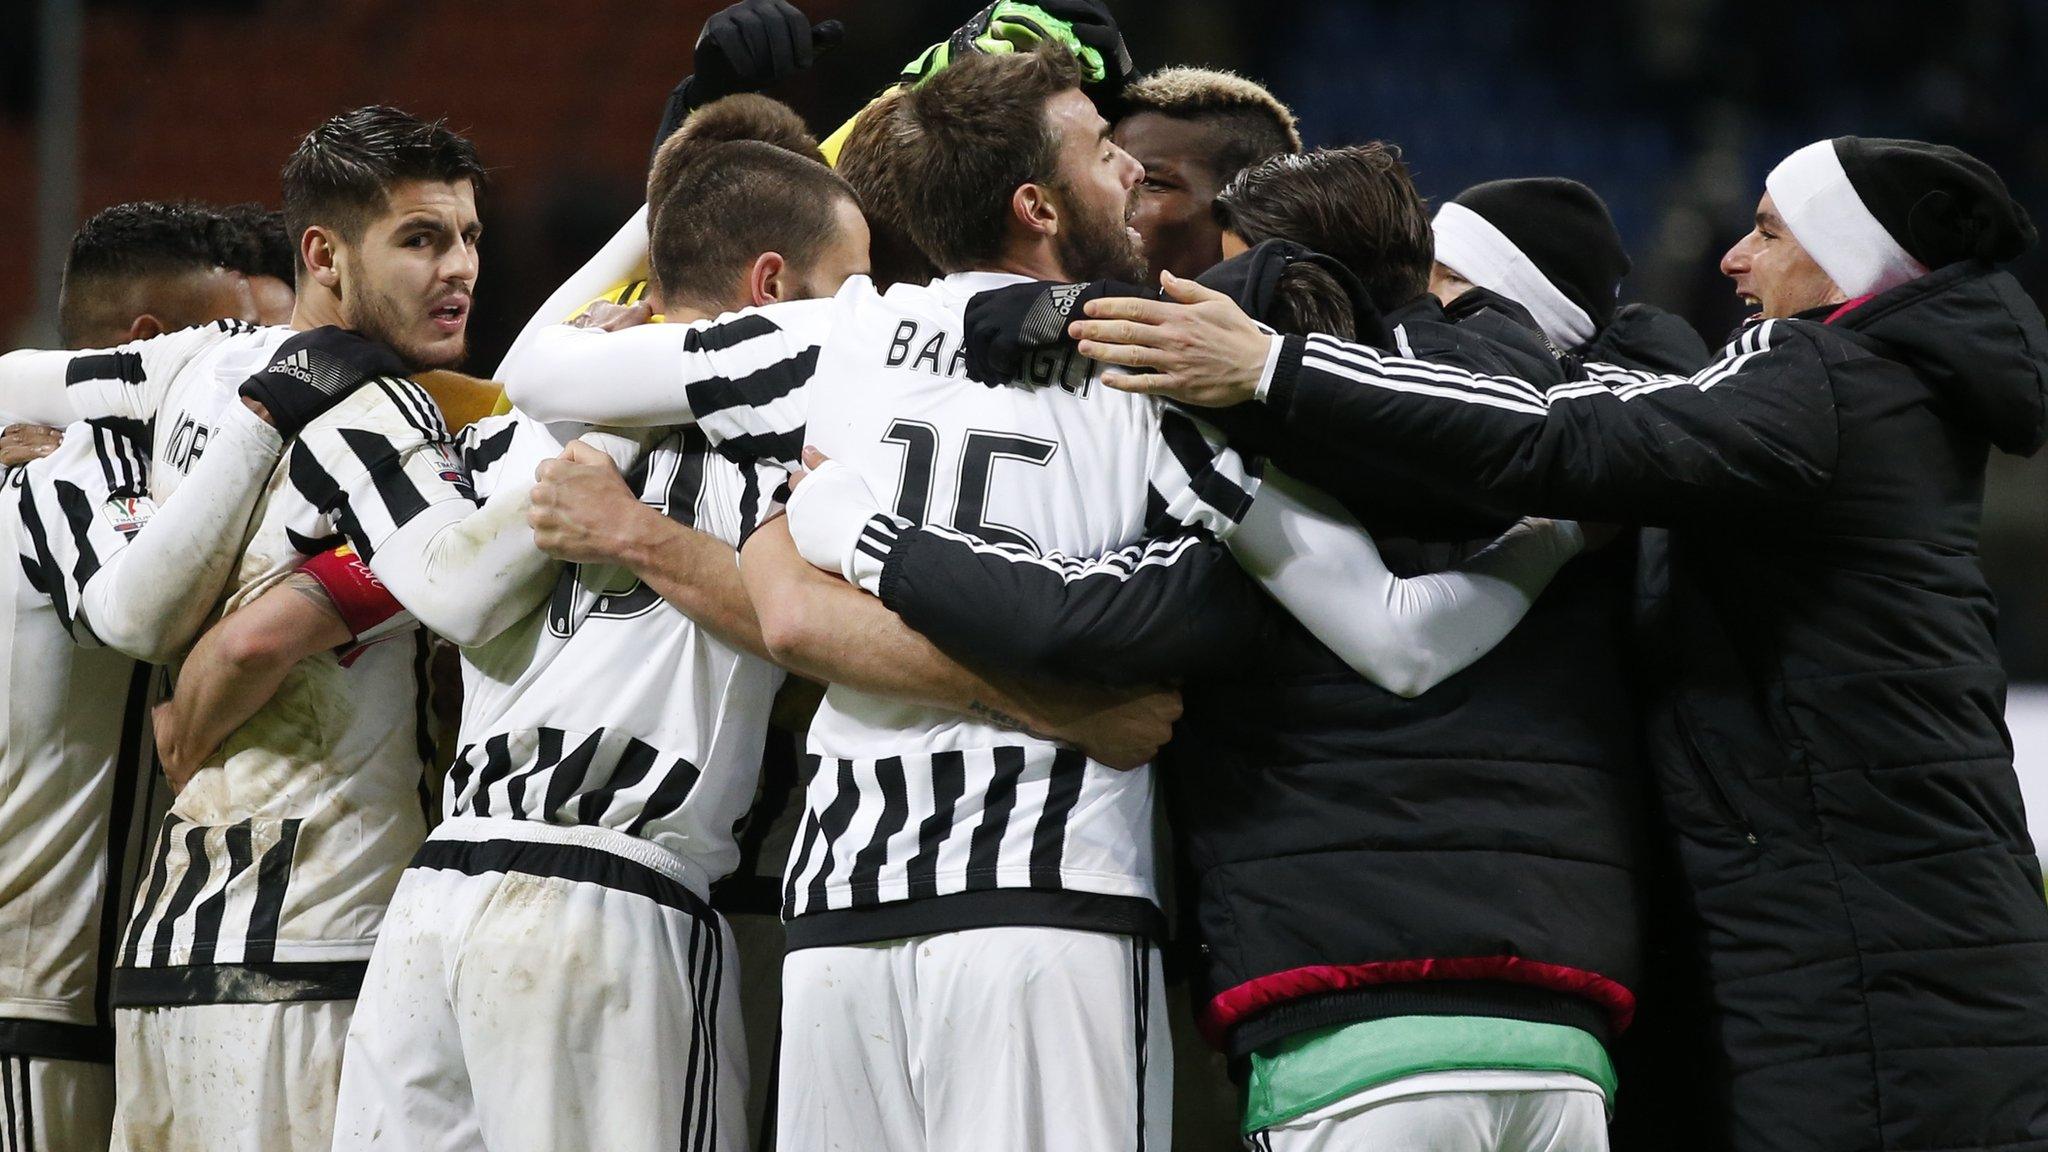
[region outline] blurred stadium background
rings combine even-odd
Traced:
[[[1231,67],[1266,82],[1298,111],[1311,144],[1387,138],[1403,145],[1423,192],[1438,199],[1485,178],[1556,173],[1587,181],[1607,198],[1636,259],[1625,295],[1673,307],[1714,343],[1740,315],[1715,261],[1743,230],[1769,164],[1806,140],[1845,133],[1913,136],[1960,145],[1994,164],[2039,219],[2048,218],[2048,88],[2037,76],[2048,49],[2048,4],[2037,0],[1876,0],[1760,6],[1723,0],[1464,0],[1456,5],[1400,0],[1111,0],[1142,68],[1179,61]],[[146,198],[276,201],[276,171],[297,136],[323,116],[361,103],[390,102],[470,132],[495,172],[475,332],[476,365],[490,366],[530,309],[637,204],[649,138],[669,87],[689,69],[693,33],[720,0],[563,4],[539,0],[268,0],[14,0],[0,50],[0,331],[0,348],[49,341],[62,245],[79,219],[113,202]],[[2003,601],[2002,640],[2015,681],[2048,683],[2048,457],[2025,462],[1994,458],[1984,551]],[[825,132],[857,108],[913,53],[957,24],[975,0],[799,0],[814,19],[844,18],[849,41],[784,96]],[[2015,714],[2037,839],[2048,833],[2048,688],[2015,692]],[[2048,299],[2048,259],[2038,252],[2018,271],[2037,299]]]

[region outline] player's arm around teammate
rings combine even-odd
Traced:
[[[344,547],[316,556],[276,586],[205,631],[180,665],[175,694],[157,705],[152,713],[159,758],[173,790],[181,790],[193,773],[213,756],[224,740],[271,701],[294,665],[315,654],[394,635],[413,622],[353,551]]]
[[[1182,531],[1087,560],[994,546],[946,528],[912,526],[882,512],[859,477],[806,451],[826,472],[800,482],[790,502],[791,529],[807,559],[875,593],[948,652],[983,666],[1031,669],[1039,673],[1121,683],[1220,672],[1242,662],[1248,648],[1261,642],[1272,619],[1258,584],[1365,679],[1402,696],[1418,695],[1482,657],[1514,627],[1549,580],[1582,546],[1581,531],[1571,522],[1525,521],[1457,569],[1403,579],[1392,576],[1370,536],[1340,505],[1300,482],[1269,470],[1264,491],[1226,547],[1204,533]],[[1301,332],[1334,324],[1350,334],[1356,294],[1329,273],[1334,263],[1297,245],[1271,240],[1220,264],[1203,279],[1230,288],[1279,330]],[[985,383],[1024,387],[1026,355],[1010,317],[1056,310],[1065,290],[1021,285],[986,296],[981,325],[969,324],[967,371]],[[982,607],[993,602],[1011,607],[993,620]]]
[[[862,590],[808,564],[797,552],[787,524],[779,520],[760,528],[742,551],[742,572],[762,614],[765,642],[778,661],[800,674],[876,696],[958,712],[997,727],[1073,745],[1113,768],[1136,768],[1150,762],[1168,738],[1181,711],[1178,692],[1153,686],[1114,691],[1024,678],[1039,669],[1018,668],[992,679],[959,662]]]

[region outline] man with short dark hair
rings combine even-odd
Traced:
[[[73,237],[67,257],[59,306],[59,339],[69,348],[106,347],[221,319],[254,322],[258,311],[240,269],[227,265],[212,240],[220,219],[214,210],[192,203],[138,202],[111,206],[88,219]]]
[[[221,264],[243,274],[257,307],[256,323],[262,325],[288,324],[295,301],[294,288],[296,260],[292,240],[286,229],[282,212],[248,201],[216,209],[219,220],[215,230],[216,246]]]
[[[471,474],[481,496],[535,483],[532,541],[568,559],[551,597],[486,645],[466,647],[462,738],[444,797],[445,817],[411,864],[393,900],[349,1035],[335,1142],[338,1149],[420,1148],[449,1132],[467,1132],[491,1147],[662,1149],[683,1146],[739,1152],[747,1146],[745,1049],[730,928],[706,901],[738,855],[732,830],[751,800],[779,672],[768,662],[733,550],[775,507],[778,472],[714,452],[695,428],[660,429],[622,478],[611,457],[582,443],[564,449],[544,425],[517,413],[482,421],[464,437]],[[865,268],[865,230],[849,189],[820,162],[756,140],[708,144],[675,171],[654,211],[649,308],[680,326],[757,304],[827,295]]]
[[[655,152],[648,171],[645,202],[650,205],[664,205],[683,168],[699,154],[717,144],[736,141],[754,141],[781,149],[821,165],[825,164],[816,139],[795,111],[780,101],[754,93],[739,93],[708,104],[691,113]]]
[[[247,397],[219,423],[173,499],[154,500],[148,421],[120,416],[70,425],[55,453],[8,472],[0,533],[11,554],[0,568],[0,693],[9,701],[0,735],[0,839],[13,846],[0,869],[0,934],[15,944],[0,972],[0,1047],[10,1091],[5,1133],[11,1147],[106,1148],[113,1118],[115,1032],[109,1004],[117,942],[146,860],[147,840],[169,801],[148,766],[150,696],[159,682],[151,665],[169,661],[196,634],[227,579],[253,507],[287,440],[271,403],[299,423],[345,399],[347,391],[267,370],[257,375],[267,402]]]
[[[1267,158],[1302,151],[1302,142],[1293,113],[1263,86],[1227,71],[1192,67],[1169,67],[1136,79],[1120,93],[1121,114],[1112,137],[1145,167],[1131,224],[1145,237],[1145,257],[1151,269],[1193,279],[1222,258],[1219,229],[1210,207],[1216,196],[1238,172]]]
[[[675,199],[691,208],[672,217],[657,216],[650,244],[650,260],[665,305],[716,316],[734,299],[805,300],[831,296],[848,277],[866,273],[866,227],[847,182],[820,163],[768,143],[746,140],[713,146],[687,170],[678,185],[693,184],[703,202]],[[660,277],[674,275],[673,285]]]
[[[587,262],[552,292],[514,340],[500,365],[516,362],[535,331],[566,320],[605,328],[640,323],[653,313],[646,299],[654,290],[648,251],[660,205],[672,199],[670,193],[684,171],[706,150],[722,143],[745,141],[763,142],[824,167],[817,143],[794,111],[778,101],[748,92],[715,99],[689,112],[657,146],[647,177],[647,200]],[[501,398],[496,410],[499,415],[511,411],[511,403]]]
[[[29,351],[0,356],[0,407],[56,420],[111,417],[153,422],[152,494],[174,500],[215,459],[239,390],[262,400],[292,446],[262,492],[227,585],[234,606],[293,576],[303,558],[345,543],[421,623],[451,637],[478,643],[547,595],[552,567],[498,550],[492,524],[524,522],[525,492],[477,509],[433,401],[396,371],[457,362],[464,351],[468,296],[476,272],[474,191],[483,171],[466,140],[389,108],[365,108],[329,120],[310,133],[286,169],[286,203],[301,232],[299,287],[292,328],[251,328],[227,322],[79,355]],[[327,1148],[339,1044],[389,892],[424,831],[416,790],[429,742],[417,677],[425,637],[410,643],[370,644],[344,667],[328,653],[305,662],[186,784],[160,832],[144,892],[119,946],[114,993],[118,1053],[116,1147]],[[341,399],[327,412],[286,400],[286,381]]]
[[[1145,268],[1136,233],[1129,228],[1130,196],[1122,174],[1131,159],[1104,133],[1087,147],[1093,154],[1079,171],[1065,152],[1079,150],[1065,123],[1043,121],[1041,105],[1070,86],[1078,93],[1079,64],[1050,50],[1033,53],[1031,71],[969,67],[964,60],[910,91],[886,110],[884,125],[896,149],[888,171],[890,195],[905,208],[905,223],[919,246],[941,271],[950,274],[996,262],[1003,256],[1013,213],[1028,214],[1050,225],[1051,256],[1063,267],[1092,269],[1092,278],[1143,280]],[[1066,102],[1063,120],[1101,120],[1083,100]],[[983,114],[973,117],[947,115],[950,100],[973,106]],[[1020,205],[1010,202],[1024,186],[1033,190]],[[937,83],[945,96],[930,94]]]

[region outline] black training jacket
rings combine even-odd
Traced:
[[[1185,679],[1185,714],[1161,770],[1192,884],[1202,955],[1203,1022],[1210,1038],[1238,1055],[1312,1028],[1393,1015],[1498,1015],[1575,1025],[1606,1039],[1628,1024],[1637,959],[1635,918],[1636,732],[1625,657],[1631,564],[1625,549],[1574,560],[1501,647],[1419,699],[1403,699],[1365,682],[1264,596],[1214,540],[1186,535],[1155,540],[1088,564],[1043,563],[931,531],[902,533],[882,571],[884,602],[951,654],[982,667],[1116,683]],[[1485,371],[1563,372],[1538,343],[1519,362],[1424,300],[1389,317],[1399,347]],[[1370,488],[1357,470],[1331,483],[1320,459],[1277,446],[1280,466],[1341,493],[1368,526],[1412,525],[1424,490],[1379,472]],[[1446,500],[1455,535],[1380,541],[1391,566],[1440,567],[1456,559],[1467,533],[1494,535],[1506,522]]]
[[[1674,1145],[1824,1152],[2048,1149],[2048,917],[2002,719],[2006,685],[1994,642],[1995,607],[1977,556],[1987,449],[2030,454],[2042,445],[2048,388],[2048,326],[2011,276],[1962,263],[1841,311],[1754,324],[1689,382],[1592,368],[1582,388],[1516,390],[1319,337],[1287,340],[1267,403],[1283,435],[1333,454],[1392,455],[1436,482],[1543,514],[1655,524],[1670,528],[1667,685],[1653,703],[1650,756],[1687,884],[1696,946],[1711,988],[1716,1057],[1700,1073],[1723,1099]]]

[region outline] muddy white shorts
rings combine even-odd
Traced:
[[[438,827],[402,877],[379,936],[348,1038],[334,1149],[421,1152],[487,1147],[495,1152],[601,1148],[609,1152],[744,1152],[747,1146],[745,1049],[731,936],[723,920],[686,887],[674,858],[644,841],[600,829],[459,818]]]
[[[157,1152],[167,1149],[207,1149],[211,1152],[324,1152],[330,1146],[342,1046],[354,1001],[333,1000],[251,1004],[217,1004],[115,1009],[116,1097],[113,1147],[122,1152]]]
[[[6,1055],[0,1057],[0,1096],[4,1096],[4,1112],[0,1114],[0,1148],[12,1152],[103,1152],[108,1148],[114,1096],[112,1064]]]
[[[1170,1152],[1172,1049],[1157,947],[1132,936],[1046,927],[995,927],[862,945],[815,947],[791,952],[785,959],[777,1126],[778,1152],[821,1152],[856,1147],[902,1152]]]

